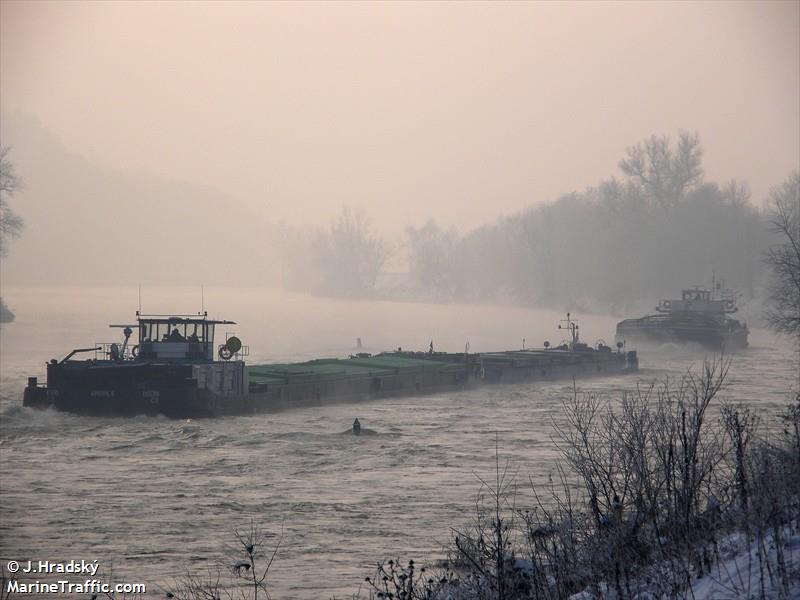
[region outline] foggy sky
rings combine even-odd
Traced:
[[[1,3],[0,102],[4,110],[33,113],[72,150],[103,166],[216,186],[271,220],[326,225],[344,203],[364,206],[380,229],[391,233],[430,217],[463,229],[594,184],[614,174],[625,147],[652,133],[676,135],[680,128],[701,133],[708,180],[744,179],[750,183],[756,202],[800,164],[800,12],[797,3],[508,3],[238,3]]]

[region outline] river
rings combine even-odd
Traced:
[[[9,289],[3,293],[18,319],[0,329],[0,554],[3,560],[97,560],[118,579],[148,584],[148,597],[164,597],[159,590],[188,569],[199,569],[225,555],[234,528],[247,528],[252,520],[275,540],[283,530],[283,541],[269,575],[273,599],[350,597],[381,558],[413,558],[419,563],[440,557],[453,528],[468,522],[482,478],[493,476],[497,433],[501,458],[508,459],[521,480],[545,481],[557,453],[551,440],[553,420],[559,418],[561,401],[572,393],[572,382],[519,384],[426,396],[290,410],[275,414],[177,422],[161,418],[91,418],[21,408],[21,396],[27,375],[44,376],[44,361],[101,341],[114,341],[120,332],[107,324],[131,322],[139,300],[136,288],[54,289]],[[366,351],[403,348],[463,351],[468,341],[472,352],[516,348],[560,341],[557,312],[512,307],[331,300],[271,290],[233,289],[190,289],[145,290],[141,291],[143,312],[198,311],[203,303],[211,316],[235,320],[238,324],[224,330],[238,335],[250,348],[250,362],[298,360],[321,356],[348,356],[360,336]],[[753,404],[767,421],[789,400],[789,390],[798,385],[797,353],[789,342],[757,328],[751,334],[751,347],[733,357],[724,397]],[[640,352],[640,374],[578,381],[579,388],[596,391],[613,400],[637,385],[680,376],[705,358],[700,349],[668,345]],[[613,340],[615,317],[578,315],[584,341]],[[379,435],[358,437],[340,435],[356,418]]]

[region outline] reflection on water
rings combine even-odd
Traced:
[[[43,375],[45,360],[120,334],[106,325],[131,321],[137,306],[137,289],[11,290],[3,292],[17,314],[17,322],[3,327],[0,339],[0,450],[2,454],[2,494],[0,498],[0,555],[5,558],[113,558],[115,572],[129,581],[166,582],[189,566],[197,567],[218,556],[233,528],[248,524],[250,518],[276,534],[284,526],[284,544],[271,573],[276,597],[321,598],[351,594],[376,561],[386,556],[413,556],[417,561],[439,556],[450,529],[467,519],[479,487],[475,474],[491,474],[494,462],[494,432],[498,432],[502,454],[510,457],[522,480],[542,481],[551,470],[556,453],[550,440],[552,420],[559,418],[559,402],[571,393],[571,383],[521,384],[431,396],[292,410],[270,415],[181,422],[157,418],[101,419],[22,409],[20,399],[27,375]],[[360,336],[367,352],[401,347],[425,349],[432,339],[437,350],[462,351],[468,340],[472,351],[513,348],[558,341],[558,313],[510,307],[450,306],[405,303],[332,301],[274,291],[205,289],[205,304],[211,316],[238,321],[232,328],[251,349],[251,362],[349,355]],[[797,383],[797,354],[787,342],[757,329],[751,337],[752,347],[734,357],[725,397],[757,404],[765,417],[776,412],[787,399],[787,390]],[[641,352],[641,373],[636,377],[614,377],[578,383],[614,398],[619,391],[666,376],[677,377],[704,358],[701,350],[668,345]],[[200,290],[179,289],[150,291],[143,289],[144,312],[197,311],[200,307]],[[578,316],[585,341],[612,340],[616,318]],[[356,417],[377,436],[341,436]]]

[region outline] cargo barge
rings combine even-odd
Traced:
[[[268,412],[290,407],[355,402],[381,398],[427,394],[470,388],[486,384],[617,374],[637,371],[639,361],[635,351],[614,350],[600,343],[596,349],[580,343],[577,324],[568,317],[566,322],[571,341],[558,347],[529,350],[483,353],[434,353],[432,345],[428,352],[393,351],[374,355],[360,353],[345,359],[322,359],[290,364],[245,365],[250,350],[235,336],[214,348],[214,327],[235,322],[208,319],[206,314],[191,316],[154,316],[137,314],[136,324],[111,326],[123,329],[122,343],[101,343],[89,348],[75,349],[61,361],[54,359],[47,364],[47,384],[42,386],[35,377],[30,377],[22,399],[25,406],[40,408],[52,407],[77,414],[118,416],[161,415],[172,418],[205,417]],[[91,359],[73,357],[93,353]],[[136,343],[130,339],[137,330]]]

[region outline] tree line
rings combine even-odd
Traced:
[[[564,309],[620,313],[640,308],[690,285],[711,283],[712,273],[749,299],[763,295],[772,282],[763,260],[793,230],[791,223],[775,226],[776,215],[751,204],[748,184],[735,181],[720,183],[705,180],[702,162],[703,150],[698,135],[682,132],[676,140],[654,135],[626,149],[619,163],[619,173],[586,190],[570,193],[463,233],[444,228],[433,221],[407,227],[403,240],[392,245],[374,231],[365,212],[346,207],[330,229],[311,232],[294,231],[287,237],[284,270],[287,287],[323,295],[344,296],[381,296],[390,293],[410,298],[447,302],[509,300],[526,305]],[[773,212],[783,205],[784,217],[797,202],[798,175],[772,191]],[[381,287],[389,263],[406,272],[402,286]]]
[[[8,239],[18,237],[23,227],[23,221],[10,206],[9,201],[22,186],[22,182],[16,174],[14,166],[9,157],[10,147],[4,147],[0,142],[0,260],[7,255],[8,247]],[[0,296],[0,323],[10,322],[14,319],[14,315]]]
[[[539,204],[464,233],[444,228],[433,221],[407,227],[402,240],[390,242],[375,231],[365,210],[345,206],[335,221],[326,229],[283,228],[281,236],[283,282],[286,288],[320,295],[356,298],[386,297],[443,302],[509,301],[537,307],[623,314],[644,309],[660,298],[669,296],[689,285],[710,283],[712,273],[749,299],[763,297],[769,307],[765,314],[768,324],[781,333],[800,332],[800,172],[796,172],[771,190],[767,210],[760,210],[751,202],[747,184],[734,181],[723,184],[704,180],[703,151],[698,135],[683,132],[673,143],[667,136],[652,136],[626,149],[619,163],[619,174],[585,190],[566,194],[551,202]],[[0,149],[0,258],[6,254],[9,240],[21,234],[22,221],[9,204],[22,183],[15,172],[8,147]],[[13,318],[1,303],[2,320]]]

